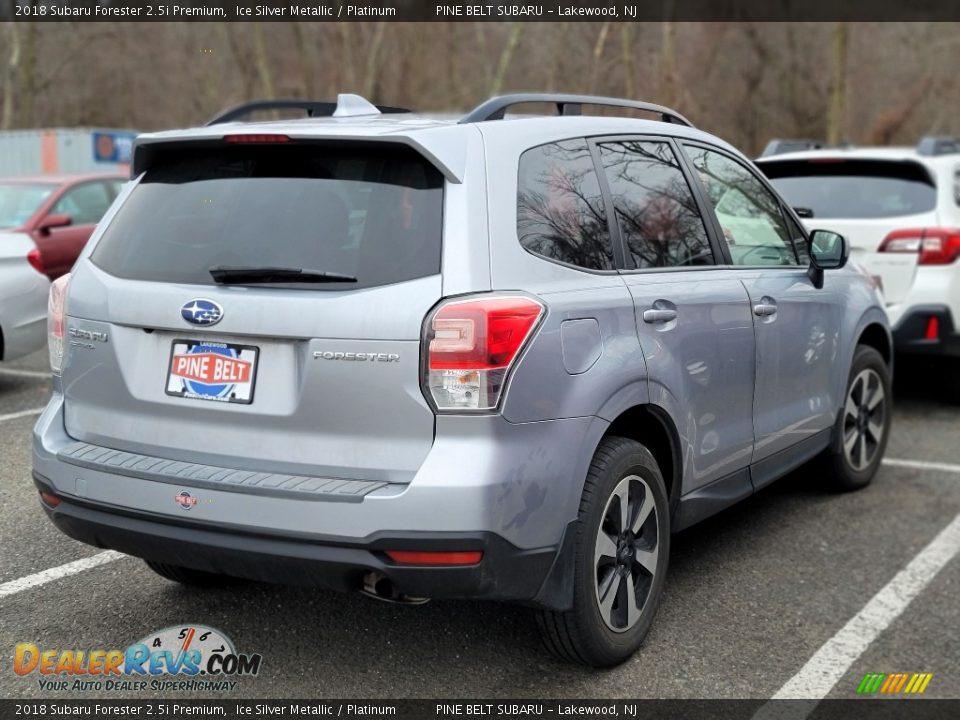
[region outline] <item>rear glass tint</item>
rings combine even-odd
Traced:
[[[593,270],[612,270],[614,266],[609,230],[599,183],[590,150],[585,139],[576,139],[539,146],[525,151],[520,157],[518,185],[517,230],[520,243],[529,252],[555,261]]]
[[[284,267],[356,276],[357,283],[281,284],[286,288],[339,291],[390,284],[440,273],[443,179],[437,170],[413,150],[398,146],[294,145],[284,146],[243,146],[168,150],[158,157],[109,225],[90,259],[108,273],[127,279],[213,285],[209,270],[215,267]]]
[[[761,163],[760,167],[790,206],[811,209],[815,218],[853,219],[882,218],[912,215],[933,211],[936,203],[936,190],[928,172],[919,164],[908,161],[825,160],[821,161],[786,161]]]

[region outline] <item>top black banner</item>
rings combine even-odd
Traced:
[[[404,22],[573,22],[705,21],[728,22],[809,21],[960,21],[960,0],[752,0],[631,0],[612,2],[608,0],[565,1],[549,0],[532,4],[410,0],[230,0],[156,0],[0,0],[0,21],[51,22],[75,21],[98,22],[252,22],[271,21],[294,22],[360,22],[381,21]]]

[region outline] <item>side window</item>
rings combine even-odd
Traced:
[[[798,260],[778,200],[747,167],[723,154],[696,146],[686,145],[686,150],[693,163],[713,205],[734,265],[754,266],[759,265],[798,265]]]
[[[637,268],[647,268],[710,265],[714,264],[713,253],[702,217],[674,152],[667,142],[629,140],[600,144],[601,162],[609,185],[618,225],[627,250]]]
[[[91,182],[79,185],[67,191],[57,202],[51,210],[51,214],[67,214],[71,216],[74,225],[96,224],[107,210],[112,200],[104,183],[98,182]]]
[[[803,231],[798,225],[790,216],[785,214],[788,229],[791,237],[794,243],[794,248],[797,254],[800,264],[804,266],[808,265],[810,261],[809,245]]]
[[[584,138],[540,146],[527,150],[520,156],[517,220],[519,241],[525,249],[540,256],[592,270],[609,270],[614,268],[609,231],[602,197],[590,150]]]

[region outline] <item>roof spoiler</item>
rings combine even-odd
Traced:
[[[781,154],[811,150],[828,149],[844,149],[852,146],[848,143],[842,143],[835,145],[831,145],[819,140],[794,138],[788,138],[784,139],[773,139],[768,142],[760,157],[767,157]]]

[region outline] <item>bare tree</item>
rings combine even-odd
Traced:
[[[501,52],[496,71],[491,82],[489,91],[491,95],[498,95],[502,90],[505,79],[522,32],[523,23],[512,22],[510,23],[509,31],[505,46]]]
[[[266,97],[271,98],[275,97],[273,79],[270,62],[268,57],[263,35],[263,23],[253,23],[254,51],[254,62],[263,92]]]
[[[843,134],[846,92],[847,53],[849,32],[848,23],[844,22],[836,22],[833,32],[833,72],[827,128],[827,143],[834,144],[840,142]]]
[[[5,32],[9,46],[9,53],[3,79],[3,87],[4,91],[2,109],[0,113],[0,129],[10,129],[14,122],[14,100],[19,82],[20,50],[20,37],[18,23],[10,22],[6,24]]]

